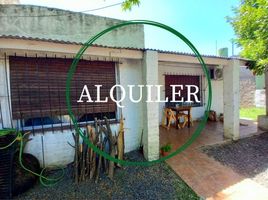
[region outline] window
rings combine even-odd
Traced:
[[[55,117],[50,117],[46,116],[48,117],[40,117],[30,118],[26,120],[25,119],[24,126],[28,127],[31,126],[39,126],[46,125],[57,124],[61,123],[61,120],[59,118]]]
[[[68,112],[65,99],[67,73],[72,62],[72,59],[54,58],[41,58],[19,57],[9,56],[10,64],[11,100],[12,106],[12,118],[20,121],[22,127],[27,127],[46,126],[51,125],[52,127],[58,125],[71,124],[66,119]],[[101,92],[101,98],[108,96],[111,87],[116,84],[115,71],[115,63],[113,62],[92,61],[80,60],[77,66],[77,69],[72,80],[71,87],[71,101],[72,109],[79,122],[87,122],[91,121],[96,117],[104,116],[104,114],[111,118],[115,118],[116,114],[116,104],[110,99],[105,103],[77,103],[84,85],[87,85],[91,95],[92,99],[96,99],[96,87],[93,85],[102,85]]]
[[[172,98],[172,87],[169,85],[183,85],[183,90],[181,90],[181,93],[180,98],[177,94],[176,96],[176,100],[181,100],[182,96],[184,99],[185,102],[187,99],[187,91],[185,86],[188,85],[194,85],[198,87],[199,88],[199,92],[196,95],[200,102],[196,102],[194,97],[192,94],[190,100],[194,102],[190,104],[195,107],[202,106],[202,86],[201,82],[202,78],[201,76],[183,75],[165,75],[165,97],[168,97],[169,100],[170,101],[166,103],[170,106],[175,106],[175,104],[187,104],[185,103],[176,103],[170,102]],[[195,92],[195,88],[191,88],[191,92]]]

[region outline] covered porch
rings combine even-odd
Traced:
[[[243,137],[243,133],[240,134],[239,121],[239,109],[240,105],[239,90],[239,81],[240,67],[246,65],[250,60],[239,58],[216,57],[210,56],[204,57],[204,61],[206,64],[208,69],[221,69],[221,78],[217,79],[211,79],[212,95],[209,94],[209,85],[198,60],[193,56],[178,54],[168,54],[164,52],[156,52],[148,50],[144,53],[143,66],[143,82],[148,85],[163,85],[165,89],[160,92],[161,99],[170,98],[169,91],[165,86],[182,84],[186,75],[190,80],[189,85],[197,85],[200,89],[200,99],[201,101],[199,105],[191,105],[192,108],[191,113],[193,120],[201,119],[204,116],[209,98],[212,97],[211,110],[215,111],[218,115],[223,112],[223,119],[225,123],[222,126],[217,137],[224,138],[236,141]],[[145,153],[145,157],[149,160],[153,160],[158,159],[159,153],[159,148],[161,145],[158,127],[163,121],[163,111],[170,105],[167,105],[166,101],[158,101],[161,103],[143,103],[143,118],[144,124],[143,145],[143,149]],[[152,96],[152,101],[157,101],[158,93],[154,92]],[[176,80],[167,81],[169,76],[176,77]],[[199,84],[190,82],[199,77]],[[148,94],[143,95],[146,98]],[[218,126],[213,129],[217,130]]]

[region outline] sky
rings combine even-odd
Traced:
[[[88,12],[86,13],[124,20],[135,20],[139,19],[146,20],[151,20],[163,23],[175,29],[185,36],[197,49],[202,55],[217,55],[217,49],[225,47],[228,47],[230,57],[232,54],[232,45],[231,40],[235,37],[234,32],[230,24],[227,22],[226,17],[233,15],[232,8],[239,5],[240,0],[141,0],[141,4],[132,8],[131,11],[122,11],[121,6],[119,5],[95,11]],[[145,26],[145,44],[147,48],[151,48],[181,52],[192,53],[191,49],[178,38],[168,32],[155,27]],[[120,3],[124,0],[115,0],[20,0],[21,4],[27,4],[44,6],[57,8],[74,11],[84,11]],[[239,53],[239,48],[235,47],[234,52],[235,55]]]

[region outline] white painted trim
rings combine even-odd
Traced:
[[[185,63],[200,64],[200,63],[197,58],[191,55],[183,55],[173,54],[163,53],[159,53],[159,59],[158,57],[159,62],[176,62]],[[230,59],[218,58],[214,58],[202,56],[206,65],[217,65],[221,64],[224,65],[228,65],[228,60]]]
[[[15,52],[19,56],[24,56],[26,52],[30,56],[36,56],[37,53],[39,57],[46,56],[51,57],[55,57],[55,56],[64,58],[66,55],[68,59],[69,58],[73,58],[82,46],[77,44],[66,44],[46,41],[28,40],[22,39],[0,38],[0,51],[4,51],[8,54],[13,56]],[[108,58],[113,59],[118,59],[122,58],[129,59],[143,59],[143,51],[136,49],[132,49],[100,47],[91,47],[86,50],[83,56],[83,59],[97,59],[94,57],[97,57],[104,60]],[[171,63],[200,64],[198,60],[195,56],[191,55],[187,55],[167,53],[163,53],[159,52],[158,55],[158,62]],[[223,58],[216,58],[205,56],[203,56],[204,62],[208,65],[228,65],[228,61],[231,59]],[[245,60],[237,59],[244,65],[246,61]]]
[[[65,55],[69,58],[73,58],[77,53],[82,46],[73,44],[63,44],[50,42],[40,41],[25,40],[15,39],[10,39],[0,38],[0,51],[4,51],[8,54],[13,56],[15,52],[19,56],[23,56],[27,53],[29,57],[38,55],[38,57],[46,57],[46,55],[49,57],[54,57],[56,53],[56,56],[64,58]],[[114,58],[142,59],[143,55],[142,51],[138,50],[120,49],[115,48],[95,47],[89,47],[85,52],[83,58],[86,59],[90,59],[95,57]]]

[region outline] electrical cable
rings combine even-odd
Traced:
[[[57,166],[62,172],[58,177],[54,178],[49,178],[43,175],[44,171],[45,173],[46,168],[43,168],[40,174],[37,173],[25,167],[22,161],[23,149],[23,141],[26,135],[30,134],[30,132],[28,132],[23,135],[22,134],[20,131],[17,131],[17,135],[15,139],[9,144],[7,146],[1,147],[0,146],[0,150],[1,150],[5,149],[9,147],[17,141],[21,142],[20,143],[19,152],[19,162],[22,168],[27,171],[39,177],[40,182],[43,186],[48,187],[53,186],[62,180],[65,174],[65,171],[63,167],[59,167]],[[0,134],[0,136],[3,135],[5,134]],[[9,130],[11,130],[10,128]]]
[[[61,16],[70,15],[70,13],[69,12],[79,13],[83,13],[86,14],[87,12],[91,12],[100,10],[116,6],[121,5],[123,5],[121,4],[125,2],[120,2],[118,3],[112,4],[110,5],[97,8],[88,10],[79,11],[75,12],[73,11],[69,11],[68,13],[59,14],[49,15],[0,15],[0,17],[22,17],[20,18],[27,17],[52,17]]]
[[[62,167],[58,168],[62,170],[62,173],[59,177],[55,178],[50,178],[43,176],[43,174],[46,168],[43,168],[40,174],[34,172],[28,169],[24,166],[22,162],[23,146],[23,140],[26,135],[30,134],[30,132],[26,133],[22,136],[21,132],[18,132],[18,137],[22,139],[20,139],[20,143],[19,160],[20,164],[24,170],[25,170],[39,177],[40,182],[42,185],[47,187],[52,186],[56,184],[60,181],[61,181],[64,176],[64,169]],[[48,183],[45,183],[45,181],[48,181]]]

